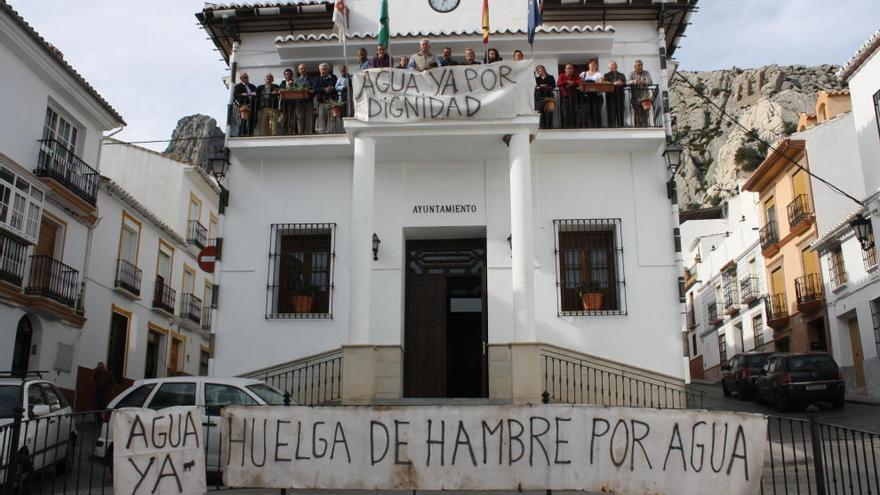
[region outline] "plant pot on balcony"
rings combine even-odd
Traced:
[[[542,101],[543,105],[543,111],[546,112],[554,112],[556,109],[556,102],[555,98],[546,98]]]
[[[652,99],[648,98],[643,98],[645,99],[640,100],[640,104],[643,110],[647,111],[651,109],[653,104],[653,103]]]
[[[310,294],[297,294],[292,296],[293,313],[300,314],[311,313],[314,297]]]
[[[249,120],[251,116],[251,107],[248,105],[243,105],[239,107],[240,118],[243,120]]]
[[[578,294],[581,299],[583,308],[586,311],[596,311],[602,309],[603,299],[603,287],[598,283],[593,281],[589,281],[579,286]]]
[[[293,101],[301,101],[309,99],[312,97],[311,91],[307,89],[288,89],[280,90],[279,94],[282,100]]]
[[[343,114],[344,107],[340,104],[335,104],[330,107],[331,116],[335,118],[341,117]]]

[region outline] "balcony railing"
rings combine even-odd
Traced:
[[[207,245],[208,235],[207,228],[202,225],[198,220],[189,220],[187,227],[187,242],[192,245],[194,245],[201,249]]]
[[[176,296],[176,291],[168,285],[164,283],[164,278],[160,276],[157,276],[155,281],[153,302],[152,306],[154,308],[163,310],[170,314],[174,313],[175,300]]]
[[[140,295],[141,288],[142,270],[135,265],[124,259],[117,259],[115,282],[115,287],[123,289],[136,296]]]
[[[822,283],[819,275],[814,273],[805,275],[796,279],[795,283],[797,302],[799,306],[809,303],[821,300],[823,297]]]
[[[739,288],[735,277],[731,277],[724,285],[724,312],[729,315],[738,313],[740,309],[740,305]]]
[[[205,330],[210,330],[212,325],[212,308],[210,304],[203,304],[202,308],[201,321],[201,328]]]
[[[97,192],[99,181],[99,175],[97,171],[88,165],[60,142],[54,139],[40,139],[40,148],[37,167],[34,171],[34,175],[53,179],[90,204],[95,206],[97,199]]]
[[[605,84],[585,83],[578,89],[569,90],[558,88],[535,89],[535,110],[541,114],[540,125],[542,129],[626,128],[655,127],[662,126],[661,107],[658,97],[658,87],[627,85],[615,87],[609,84],[610,91],[605,91]]]
[[[331,134],[344,134],[342,118],[352,115],[350,109],[344,100],[335,99],[321,103],[316,102],[314,93],[303,93],[296,91],[283,91],[263,97],[263,95],[250,97],[238,96],[232,108],[232,137],[259,136],[277,136]]]
[[[0,280],[7,282],[19,287],[22,285],[25,269],[27,246],[21,242],[0,232]]]
[[[28,283],[24,293],[31,295],[46,297],[66,306],[75,308],[78,288],[78,271],[47,255],[32,255]]]
[[[767,297],[766,309],[768,317],[768,325],[774,328],[779,328],[783,327],[787,324],[789,316],[785,293],[779,293]]]
[[[765,250],[769,247],[779,242],[779,237],[777,223],[775,220],[771,220],[763,227],[759,230],[760,241],[762,249]]]
[[[809,197],[805,194],[799,194],[787,206],[787,210],[790,228],[792,229],[810,216],[811,212]]]
[[[201,324],[202,306],[202,300],[198,298],[193,294],[189,293],[182,294],[181,303],[180,316],[196,324]]]
[[[688,329],[694,329],[697,325],[696,318],[694,309],[692,304],[688,303],[687,306],[687,325]]]
[[[707,319],[710,325],[716,325],[723,321],[723,316],[721,304],[714,300],[710,300],[712,301],[707,302],[706,308],[707,312]]]
[[[749,304],[758,299],[760,296],[759,277],[753,275],[747,277],[740,281],[740,296],[743,304]]]

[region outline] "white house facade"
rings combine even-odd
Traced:
[[[4,109],[15,118],[8,121],[0,138],[0,323],[0,348],[5,350],[0,357],[0,370],[43,370],[71,397],[76,379],[75,344],[85,331],[89,315],[83,313],[82,284],[88,273],[88,255],[97,219],[98,163],[103,132],[123,126],[122,118],[64,59],[60,51],[42,38],[6,2],[0,2],[0,64],[3,68],[0,91],[9,96]]]
[[[721,366],[737,353],[773,351],[773,330],[766,325],[766,278],[758,231],[759,219],[757,193],[742,192],[726,201],[712,219],[689,213],[697,218],[682,221],[682,237],[688,248],[685,258],[687,268],[685,274],[688,317],[688,344],[691,361],[691,377],[714,381],[720,379]]]
[[[229,168],[224,181],[229,201],[221,205],[213,374],[249,374],[267,377],[303,402],[371,403],[416,398],[483,398],[524,403],[552,400],[596,403],[602,394],[628,395],[632,403],[662,400],[650,387],[684,390],[683,303],[678,286],[681,258],[676,248],[677,208],[669,199],[666,184],[670,177],[662,154],[666,147],[666,55],[672,53],[692,8],[691,2],[646,3],[637,11],[608,3],[562,8],[558,2],[544,2],[545,25],[538,29],[533,55],[525,39],[527,2],[491,11],[491,47],[499,49],[503,63],[416,70],[378,68],[356,73],[346,119],[321,121],[335,104],[318,94],[288,106],[293,90],[267,105],[236,93],[230,100]],[[324,61],[335,68],[343,62],[341,46],[332,30],[330,1],[264,7],[213,6],[196,15],[237,74],[248,72],[256,84],[302,62],[312,72]],[[428,37],[438,55],[447,45],[459,61],[469,46],[482,51],[479,23],[481,1],[464,0],[450,12],[433,11],[428,2],[390,1],[392,60],[416,52],[421,38]],[[628,77],[637,59],[653,77],[650,84],[620,89],[619,121],[601,102],[617,104],[614,96],[535,94],[534,64],[543,64],[552,75],[595,56],[603,73],[612,59]],[[374,54],[379,2],[349,0],[348,49],[365,46]],[[297,111],[317,108],[317,124],[302,131]],[[521,49],[534,58],[513,62],[512,50]],[[606,9],[618,16],[613,26],[601,20]]]

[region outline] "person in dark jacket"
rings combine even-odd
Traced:
[[[536,66],[536,74],[535,81],[536,85],[535,92],[535,107],[540,113],[540,128],[552,128],[555,114],[556,101],[554,91],[556,84],[555,78],[546,72],[546,68],[542,65]]]
[[[234,86],[234,99],[239,111],[238,136],[244,136],[251,135],[256,121],[256,105],[257,87],[249,82],[249,75],[244,71],[240,76],[240,82]]]
[[[604,76],[604,81],[615,84],[615,92],[606,94],[606,104],[607,122],[609,127],[624,127],[625,91],[626,78],[624,74],[618,71],[618,66],[616,62],[612,60],[609,64],[609,71]]]
[[[264,84],[257,88],[257,96],[259,104],[258,123],[259,135],[268,136],[276,135],[278,122],[278,85],[274,84],[274,76],[269,72],[264,79]]]
[[[105,409],[109,401],[116,382],[115,378],[112,372],[106,368],[104,362],[99,362],[93,371],[94,391],[94,411],[100,411]],[[101,421],[101,415],[97,414],[96,422],[100,427]]]
[[[370,64],[370,68],[386,68],[391,67],[391,58],[386,52],[386,48],[382,45],[378,45],[376,51],[376,55],[371,59]]]
[[[317,119],[315,126],[315,130],[317,134],[333,133],[338,132],[336,122],[340,118],[332,116],[331,107],[338,104],[338,93],[336,88],[337,78],[330,70],[329,64],[322,62],[319,66],[319,75],[314,81],[314,91],[318,102]]]

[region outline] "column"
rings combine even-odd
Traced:
[[[534,207],[532,195],[532,171],[530,159],[530,145],[528,132],[524,130],[511,135],[508,152],[509,156],[511,232],[512,254],[512,278],[514,325],[514,341],[519,342],[532,342],[536,341],[535,318],[535,294],[533,231],[533,217]]]
[[[349,262],[350,268],[350,279],[349,344],[357,345],[370,343],[370,306],[372,255],[373,213],[375,168],[375,141],[371,138],[356,136],[354,140],[354,154],[351,207],[350,248]]]

